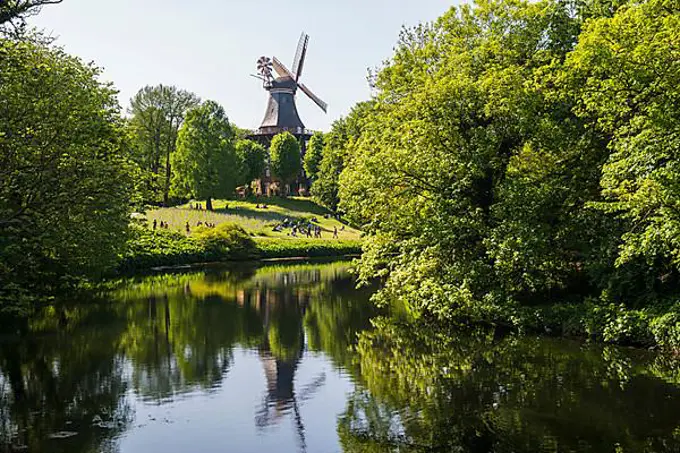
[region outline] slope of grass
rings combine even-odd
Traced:
[[[217,224],[230,222],[238,224],[255,237],[297,239],[291,237],[291,229],[287,228],[280,232],[273,231],[274,227],[287,219],[291,221],[310,221],[315,218],[313,224],[322,227],[322,239],[303,239],[316,241],[335,240],[346,240],[359,241],[360,232],[346,225],[334,218],[325,218],[331,213],[308,198],[292,197],[290,198],[270,198],[242,200],[217,200],[213,202],[214,211],[199,210],[193,209],[195,202],[171,208],[161,208],[149,210],[147,216],[148,227],[152,226],[154,220],[168,223],[169,229],[186,234],[186,223],[188,222],[191,229],[195,228],[199,222],[207,222]],[[333,239],[333,231],[336,227],[338,231],[338,239]],[[256,207],[266,203],[267,209]]]

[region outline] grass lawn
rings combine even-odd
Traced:
[[[146,214],[149,228],[152,228],[153,220],[167,222],[170,229],[186,234],[185,226],[188,221],[191,228],[195,228],[198,222],[219,224],[225,222],[232,222],[241,226],[256,238],[289,239],[294,241],[299,239],[291,236],[291,228],[286,228],[280,232],[273,231],[274,227],[282,222],[287,218],[291,221],[300,220],[310,221],[314,216],[318,221],[312,224],[322,227],[322,238],[313,240],[318,241],[338,240],[333,238],[333,230],[337,227],[339,239],[357,241],[360,237],[360,232],[346,225],[335,219],[323,217],[330,212],[307,198],[298,197],[280,198],[271,198],[240,200],[213,200],[214,211],[192,209],[196,202],[170,208],[158,208],[148,210]],[[257,204],[266,203],[268,209],[256,208]],[[200,203],[205,207],[205,202]]]

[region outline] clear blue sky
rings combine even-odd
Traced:
[[[390,56],[402,25],[410,26],[436,19],[459,0],[102,0],[65,0],[62,4],[46,7],[31,23],[58,38],[57,43],[73,54],[104,68],[103,80],[112,81],[120,92],[120,104],[127,109],[131,96],[144,85],[171,84],[197,93],[201,98],[215,100],[224,106],[231,120],[241,127],[256,128],[262,119],[266,105],[266,94],[259,81],[248,75],[255,72],[255,62],[260,55],[276,56],[290,68],[301,30],[310,34],[310,44],[302,81],[329,104],[328,115],[324,113],[301,92],[296,96],[300,115],[308,128],[327,130],[334,119],[346,114],[355,103],[371,96],[366,80],[367,68],[376,66]]]

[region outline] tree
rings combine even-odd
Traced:
[[[338,190],[339,177],[352,153],[352,146],[359,139],[364,121],[372,109],[374,102],[369,101],[359,103],[353,107],[349,115],[334,122],[330,131],[324,138],[324,147],[316,176],[311,189],[312,194],[317,201],[335,212],[339,203]]]
[[[174,86],[161,85],[155,86],[147,86],[143,88],[132,98],[130,111],[133,115],[131,122],[134,132],[138,161],[143,168],[151,173],[152,187],[158,189],[164,204],[168,204],[171,175],[171,155],[175,152],[178,131],[183,121],[187,111],[198,104],[200,100],[195,94],[178,88]]]
[[[318,175],[320,164],[323,156],[324,138],[322,133],[317,132],[310,139],[304,159],[304,169],[308,179],[312,180],[316,180]]]
[[[187,114],[185,122],[179,132],[177,144],[177,151],[173,154],[174,190],[178,193],[191,195],[198,199],[206,199],[206,209],[212,210],[212,198],[231,196],[238,183],[239,160],[235,148],[235,140],[234,133],[223,108],[214,101],[208,101],[200,106],[190,110]]]
[[[4,35],[16,38],[24,35],[26,24],[26,18],[38,14],[44,5],[48,5],[61,3],[64,0],[4,0],[0,2],[0,36]]]
[[[270,163],[273,176],[279,179],[282,184],[286,185],[292,183],[300,173],[301,169],[301,165],[300,146],[296,138],[288,132],[284,132],[275,136],[272,140],[270,151]]]
[[[680,114],[677,109],[680,93],[677,82],[680,77],[677,49],[680,44],[680,6],[659,0],[650,0],[621,10],[615,15],[590,21],[580,37],[579,44],[569,56],[564,77],[570,94],[578,100],[576,112],[596,129],[611,138],[610,148],[613,152],[602,169],[601,189],[605,200],[593,206],[622,220],[625,226],[618,261],[620,265],[641,258],[650,263],[665,262],[680,270]]]
[[[340,208],[368,233],[360,272],[367,278],[390,275],[378,298],[401,300],[416,314],[447,318],[459,313],[479,315],[481,301],[547,300],[550,293],[574,288],[586,279],[585,272],[595,251],[608,247],[616,230],[598,213],[586,208],[586,202],[598,199],[599,171],[608,154],[600,135],[590,132],[572,111],[573,101],[555,89],[555,73],[577,41],[581,20],[566,2],[548,0],[530,3],[510,1],[482,2],[451,9],[434,23],[403,31],[393,58],[378,74],[374,81],[377,94],[375,103],[361,123],[360,138],[350,143],[339,179]]]
[[[266,164],[267,152],[265,148],[260,143],[245,139],[241,139],[236,142],[236,152],[241,163],[240,179],[241,183],[247,186],[254,180],[261,178],[265,169]]]
[[[99,69],[66,54],[62,50],[27,42],[6,41],[0,41],[0,165],[0,305],[32,300],[36,294],[53,294],[84,278],[99,276],[115,263],[127,237],[133,183],[131,175],[134,166],[127,160],[127,148],[114,88],[98,81]]]

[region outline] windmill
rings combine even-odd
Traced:
[[[257,62],[258,75],[254,76],[263,81],[263,88],[269,92],[268,103],[265,116],[260,126],[251,136],[253,138],[268,145],[272,137],[279,133],[286,131],[290,132],[300,140],[303,146],[312,134],[305,127],[299,116],[295,102],[295,98],[298,88],[304,93],[320,108],[325,112],[327,111],[327,104],[312,92],[307,86],[300,82],[304,66],[309,40],[309,36],[303,32],[300,38],[291,71],[279,60],[275,57],[260,57]],[[278,77],[273,77],[275,72]]]

